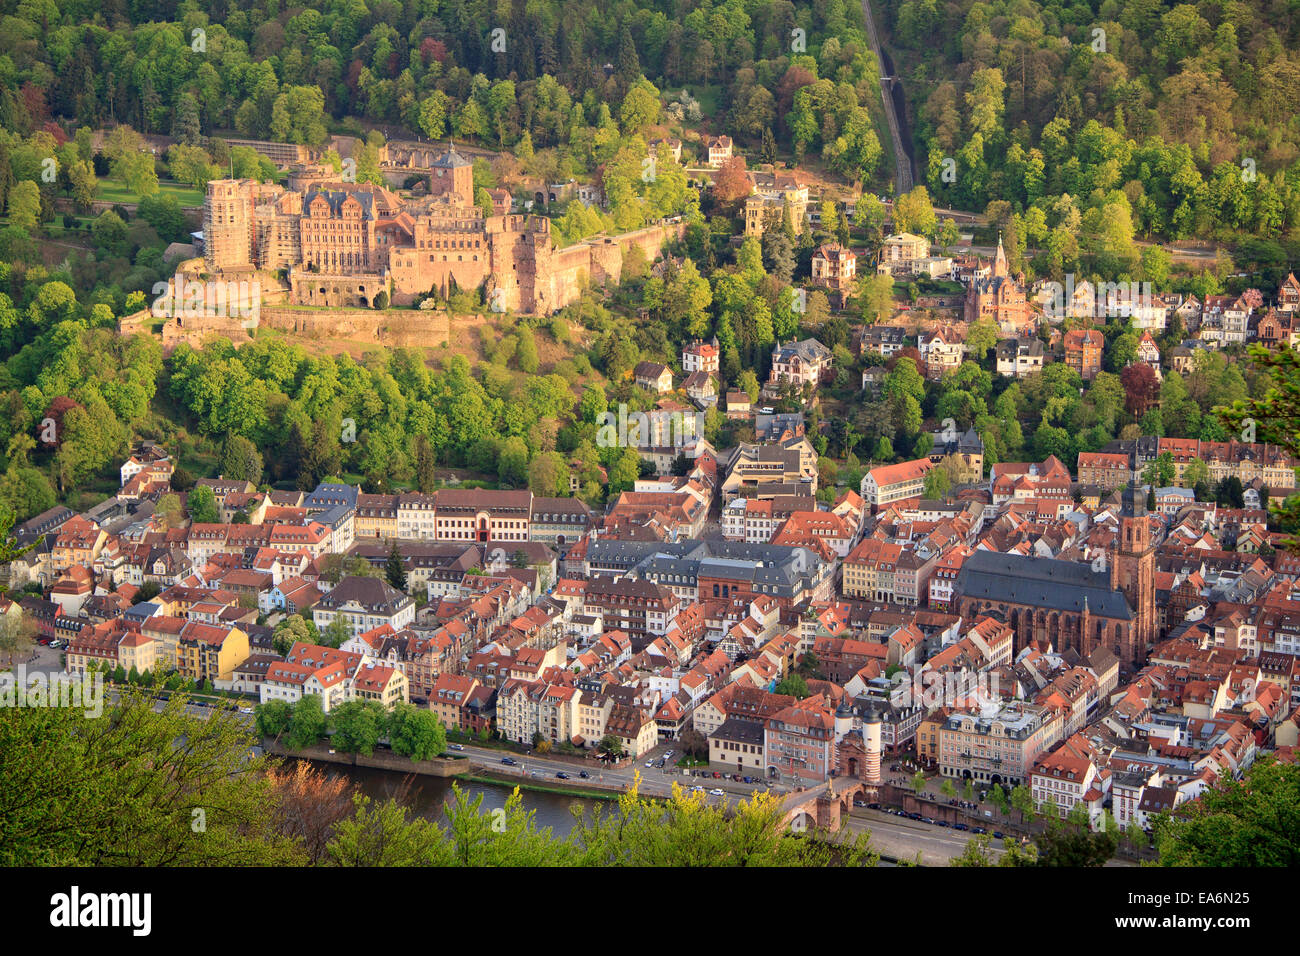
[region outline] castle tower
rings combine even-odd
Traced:
[[[1111,588],[1123,592],[1136,617],[1133,635],[1121,656],[1133,664],[1145,656],[1147,648],[1155,639],[1155,544],[1152,538],[1142,491],[1131,484],[1123,493],[1118,547],[1111,565]]]
[[[474,195],[472,163],[458,152],[453,145],[449,145],[448,151],[431,164],[430,191],[432,195],[449,195],[456,206],[469,207],[474,206]]]
[[[998,245],[993,268],[993,277],[1006,277],[1008,274],[1008,268],[1007,261],[1002,241],[1001,233],[999,231]]]
[[[210,270],[248,269],[254,265],[255,243],[255,226],[252,182],[248,180],[223,179],[208,181],[204,209],[204,251],[205,263]]]

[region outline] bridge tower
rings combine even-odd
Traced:
[[[881,768],[883,725],[879,710],[873,705],[864,716],[862,734],[865,747],[865,767],[864,782],[871,786],[878,786],[882,783]]]

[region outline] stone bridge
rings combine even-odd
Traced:
[[[782,800],[783,824],[798,832],[810,829],[817,829],[836,833],[852,809],[854,797],[861,795],[872,801],[878,797],[880,786],[852,777],[831,777],[825,784],[786,795]]]

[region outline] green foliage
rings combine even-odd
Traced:
[[[299,848],[275,829],[275,798],[262,771],[267,759],[250,755],[256,741],[241,722],[226,714],[193,716],[180,696],[175,696],[156,712],[151,695],[123,688],[119,699],[104,702],[105,714],[92,716],[77,707],[27,707],[10,709],[0,724],[0,746],[6,758],[0,762],[0,862],[7,866],[218,866],[293,865],[303,862]]]
[[[1287,867],[1300,862],[1300,767],[1265,758],[1252,766],[1241,781],[1228,778],[1202,793],[1199,799],[1179,807],[1172,815],[1163,815],[1155,821],[1156,843],[1162,866]]]

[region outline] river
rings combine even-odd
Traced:
[[[395,798],[421,816],[445,824],[442,807],[452,796],[453,781],[473,799],[483,796],[480,813],[503,807],[511,792],[510,787],[461,782],[442,778],[401,774],[391,771],[358,767],[342,768],[337,764],[315,763],[317,767],[326,773],[343,776],[355,784],[360,791],[379,801]],[[556,836],[564,836],[570,833],[575,823],[569,808],[577,803],[586,813],[598,805],[611,806],[607,800],[592,800],[523,789],[522,796],[525,809],[535,811],[535,822],[538,828],[550,828]]]

